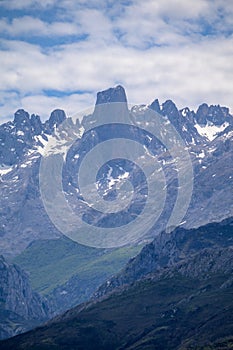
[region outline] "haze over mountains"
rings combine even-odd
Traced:
[[[161,269],[175,267],[180,275],[184,275],[187,281],[178,280],[179,287],[177,303],[181,302],[180,295],[184,298],[190,298],[190,289],[182,295],[185,282],[195,284],[190,273],[191,266],[203,276],[206,262],[220,259],[216,270],[210,268],[211,289],[206,282],[198,284],[196,292],[207,289],[207,297],[212,297],[225,282],[231,288],[230,277],[232,265],[227,266],[232,253],[232,222],[233,210],[233,176],[232,172],[233,150],[233,118],[227,107],[202,105],[195,112],[185,108],[179,111],[173,101],[169,100],[161,104],[157,99],[149,105],[134,106],[128,110],[126,94],[121,85],[98,93],[95,111],[92,115],[84,116],[81,121],[67,118],[63,110],[54,110],[47,121],[41,122],[40,117],[35,115],[30,116],[26,111],[19,110],[15,113],[14,120],[0,126],[0,252],[4,257],[2,261],[2,277],[7,269],[9,275],[15,276],[13,283],[4,278],[4,294],[10,295],[10,283],[17,284],[19,277],[10,271],[22,271],[5,260],[13,261],[30,274],[21,278],[26,286],[28,308],[34,308],[27,319],[22,319],[25,315],[20,313],[14,305],[10,307],[3,297],[4,322],[15,319],[8,330],[2,330],[2,338],[24,331],[39,322],[89,299],[93,295],[101,298],[107,293],[139,280],[149,273],[160,273]],[[77,163],[82,153],[78,153],[79,141],[86,130],[94,128],[98,112],[98,105],[119,102],[124,110],[129,114],[132,125],[126,135],[134,140],[143,139],[142,143],[151,156],[155,156],[166,176],[166,186],[163,190],[167,193],[167,200],[162,214],[153,227],[135,242],[134,246],[117,249],[100,249],[83,246],[64,237],[51,221],[45,209],[41,198],[39,178],[40,162],[47,146],[55,134],[58,144],[50,148],[50,152],[56,154],[59,150],[59,138],[67,125],[77,139],[67,154],[64,175],[64,191],[67,199],[75,206]],[[191,158],[193,171],[193,190],[190,205],[179,227],[169,235],[163,232],[180,189],[177,177],[176,160],[172,159],[164,145],[151,138],[150,133],[139,130],[138,125],[145,123],[151,116],[150,110],[160,114],[165,123],[173,125],[180,135]],[[115,171],[112,164],[112,172],[100,178],[99,187],[107,191],[109,198],[115,195],[110,185],[124,175],[126,170]],[[131,349],[137,337],[139,342],[143,339],[141,326],[138,327],[140,335],[125,338],[126,343],[119,343],[117,333],[113,346],[125,346]],[[116,133],[113,129],[101,132],[95,131],[92,140],[93,146],[106,137],[114,138]],[[105,217],[95,218],[97,225],[117,224]],[[150,242],[120,273],[114,276],[126,263],[129,258],[135,256],[140,250],[140,244],[144,245]],[[143,176],[136,172],[137,188],[144,190]],[[166,291],[175,272],[171,269],[171,275],[165,275]],[[215,272],[226,271],[226,276],[216,282]],[[106,301],[108,307],[112,308],[111,299],[115,306],[120,295]],[[144,288],[154,290],[158,276]],[[127,311],[129,298],[130,288],[123,297]],[[221,225],[211,224],[197,230],[199,226],[226,219]],[[38,309],[41,316],[33,324],[33,313]],[[91,140],[83,138],[83,149],[88,148]],[[144,203],[142,197],[134,198],[138,206]],[[162,312],[171,316],[171,308],[166,306]],[[80,346],[88,350],[87,345],[82,338]],[[180,342],[167,344],[175,349]],[[143,282],[139,282],[139,295],[143,289]],[[118,132],[123,134],[126,130],[120,125]],[[128,220],[132,216],[130,211],[128,217],[122,216],[122,220]],[[199,253],[200,267],[194,255]],[[33,293],[32,288],[41,293],[43,297]],[[232,306],[226,300],[226,307],[230,310]],[[20,298],[11,298],[17,305]],[[103,339],[106,339],[106,330],[104,324]],[[225,255],[230,258],[225,261],[220,260]],[[96,307],[97,316],[100,311],[101,305]],[[62,345],[56,345],[58,349],[67,349]],[[99,349],[105,349],[101,342]],[[13,287],[13,292],[21,294]],[[150,324],[148,329],[156,329]],[[186,260],[193,257],[192,263]],[[25,349],[30,348],[27,342]],[[28,318],[32,324],[28,326]],[[201,253],[207,249],[208,253]],[[70,314],[73,322],[72,310]]]

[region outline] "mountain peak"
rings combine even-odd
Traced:
[[[206,117],[207,117],[209,110],[209,106],[205,103],[201,104],[198,108],[198,109],[196,113],[196,119],[198,124],[205,125],[207,121]]]
[[[60,109],[55,109],[51,114],[49,120],[49,124],[50,128],[54,128],[52,127],[57,126],[59,125],[66,119],[66,115],[64,111]]]
[[[204,103],[198,107],[196,114],[196,122],[200,125],[204,125],[204,126],[210,123],[219,126],[226,122],[232,124],[232,118],[229,113],[229,108],[220,106],[221,105],[212,105],[208,106],[208,104]]]
[[[17,127],[22,126],[25,124],[27,124],[29,122],[30,118],[29,114],[24,109],[20,109],[16,111],[14,115],[14,122]]]
[[[110,88],[106,90],[98,92],[97,95],[96,105],[101,104],[113,102],[123,102],[127,103],[127,99],[125,91],[125,89],[120,85],[117,86],[113,88]]]
[[[177,129],[177,130],[181,130],[183,121],[184,118],[181,116],[175,104],[172,100],[166,100],[162,105],[161,112],[163,115],[167,117],[170,121]]]
[[[172,100],[166,100],[162,105],[162,110],[166,113],[170,113],[175,112],[177,115],[178,111],[178,110],[175,104]]]
[[[43,128],[42,123],[40,117],[40,116],[33,114],[31,117],[31,124],[34,131],[36,135],[40,135],[42,131]]]
[[[150,104],[149,108],[150,108],[156,112],[160,113],[161,111],[159,101],[160,100],[156,99]]]

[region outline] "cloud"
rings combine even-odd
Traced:
[[[14,91],[0,91],[0,102],[1,100],[0,107],[0,124],[5,122],[12,118],[14,112],[20,107],[21,103],[18,93]]]
[[[95,102],[95,95],[88,93],[82,94],[72,94],[68,96],[60,97],[49,97],[45,95],[37,95],[24,97],[21,102],[22,108],[26,110],[30,113],[35,113],[41,116],[44,120],[49,118],[50,112],[57,108],[65,110],[67,115],[71,117],[74,116],[81,111],[85,111],[88,108],[93,106]]]
[[[14,0],[10,0],[12,1],[6,0],[1,0],[1,6],[7,8],[5,9],[14,10],[19,10],[31,8],[46,8],[49,6],[53,6],[58,1],[56,0],[42,0],[44,1],[36,0],[20,0],[22,1]]]
[[[34,36],[38,37],[45,36],[58,36],[73,35],[77,35],[79,31],[77,26],[73,23],[61,22],[46,23],[46,22],[34,17],[28,16],[24,16],[19,18],[14,18],[12,21],[5,19],[0,20],[0,33],[14,37],[18,37],[23,36],[30,37]]]
[[[31,114],[35,114],[39,115],[43,120],[47,120],[53,110],[58,108],[66,111],[67,116],[71,117],[75,116],[78,112],[84,111],[94,106],[95,100],[95,95],[90,93],[72,94],[67,96],[57,97],[52,96],[50,97],[43,94],[36,94],[29,96],[21,96],[15,92],[11,92],[5,93],[0,90],[0,98],[3,102],[0,106],[0,123],[4,123],[10,119],[13,119],[13,116],[16,110],[23,108]]]
[[[114,41],[113,29],[113,25],[109,18],[102,13],[98,10],[94,9],[86,9],[78,12],[76,16],[76,20],[79,24],[83,33],[84,33],[88,34],[90,39],[94,42],[99,45],[101,43],[105,42],[109,42],[112,44],[115,40]]]
[[[42,4],[52,7],[54,15],[50,21],[43,19],[43,11],[38,11],[38,17],[33,14],[12,19],[2,19],[0,23],[0,33],[9,35],[1,40],[0,53],[0,88],[4,95],[1,112],[10,115],[17,105],[46,116],[46,109],[50,110],[61,105],[72,113],[77,109],[94,102],[94,95],[98,91],[120,83],[126,87],[129,101],[133,103],[148,103],[158,96],[161,102],[171,97],[180,108],[187,105],[194,109],[203,102],[228,105],[233,112],[232,94],[233,90],[233,36],[230,31],[233,16],[233,6],[224,0],[197,0],[189,2],[182,0],[150,0],[143,2],[138,0],[116,2],[104,0],[80,1],[62,0],[58,2],[54,0]],[[53,37],[57,39],[54,45],[43,45],[43,40]],[[39,7],[39,1],[26,1],[28,8]],[[28,40],[32,35],[40,37],[40,42],[32,44]],[[59,37],[67,35],[67,40],[59,42]],[[74,39],[71,35],[81,35],[82,39]],[[51,91],[58,91],[60,97],[52,95]],[[75,92],[84,92],[81,96]]]

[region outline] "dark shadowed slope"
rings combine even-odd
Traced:
[[[100,300],[74,308],[43,327],[1,343],[0,349],[28,349],[33,350],[42,349],[72,350],[77,349],[81,350],[130,349],[145,350],[159,349],[163,350],[208,349],[207,345],[212,344],[210,349],[216,349],[217,343],[227,343],[232,344],[229,339],[233,334],[233,247],[227,244],[220,247],[214,246],[202,247],[191,256],[169,267],[164,267],[132,284],[121,288]],[[225,224],[225,234],[227,230],[226,242],[233,233],[233,225]],[[215,230],[218,238],[218,229],[222,230],[223,224],[216,225]],[[208,226],[206,226],[206,235],[208,238]]]

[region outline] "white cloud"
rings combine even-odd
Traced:
[[[41,116],[44,120],[49,118],[50,112],[57,108],[65,110],[67,115],[71,117],[75,115],[79,112],[85,110],[93,105],[95,101],[95,97],[89,93],[85,93],[83,94],[74,94],[60,98],[56,97],[50,97],[43,95],[37,95],[24,97],[21,101],[22,108],[26,110],[30,113],[35,113]]]
[[[0,124],[12,119],[14,114],[18,109],[23,108],[31,114],[35,114],[39,115],[43,120],[47,120],[53,110],[58,108],[66,111],[67,116],[71,117],[76,115],[78,113],[94,106],[95,100],[95,95],[90,93],[76,94],[72,94],[67,96],[61,97],[47,96],[43,94],[37,94],[30,96],[20,97],[17,93],[13,92],[9,93],[0,92],[0,99],[4,102],[0,107]]]
[[[163,16],[175,19],[185,19],[190,18],[194,19],[198,17],[208,10],[209,7],[208,0],[196,0],[191,3],[190,1],[184,0],[176,0],[162,1],[164,0],[156,1],[151,0],[146,3],[147,10],[148,12],[151,7],[153,12],[153,4],[156,11],[157,9],[157,13],[159,16]],[[139,3],[141,2],[138,0],[138,4]]]
[[[78,26],[73,23],[63,22],[57,22],[47,23],[37,18],[29,16],[22,16],[24,17],[15,18],[11,21],[4,19],[0,20],[0,33],[9,35],[13,37],[25,36],[30,37],[34,36],[38,37],[45,36],[54,36],[77,35],[79,32]]]
[[[4,93],[2,112],[11,114],[17,103],[30,111],[46,116],[46,111],[62,105],[72,113],[80,104],[80,108],[90,101],[94,102],[94,93],[119,83],[126,87],[130,103],[148,103],[157,97],[162,101],[171,97],[180,107],[188,105],[192,108],[203,102],[225,104],[233,109],[232,95],[233,91],[233,37],[225,33],[232,20],[233,6],[224,0],[197,0],[189,2],[182,0],[149,0],[145,2],[134,0],[127,7],[122,1],[114,2],[112,7],[108,6],[108,0],[81,1],[62,0],[57,3],[58,14],[65,22],[55,16],[50,23],[31,16],[16,18],[11,22],[5,19],[0,22],[0,31],[10,34],[19,40],[2,40],[0,56],[0,88]],[[47,35],[56,37],[74,34],[87,34],[86,40],[48,47],[31,44],[21,40],[19,36],[26,33],[43,36]],[[54,90],[70,92],[70,96],[61,98],[45,96],[44,90]],[[210,36],[202,34],[206,24],[220,28],[217,34]],[[38,1],[24,1],[34,7],[39,5]],[[89,91],[83,95],[75,95],[74,91]],[[18,99],[11,92],[7,95],[11,90],[18,91]],[[55,1],[46,1],[47,6],[52,5]]]
[[[13,113],[18,109],[20,108],[21,104],[20,98],[19,97],[17,93],[13,91],[10,92],[6,91],[0,91],[0,102],[1,100],[0,107],[0,124],[1,124],[7,121],[13,117]]]
[[[30,8],[45,8],[56,4],[57,0],[42,0],[44,1],[36,0],[9,0],[1,0],[1,6],[11,10],[18,10]]]
[[[114,41],[114,37],[112,32],[113,28],[113,26],[111,22],[101,11],[94,9],[86,9],[78,12],[76,16],[76,20],[79,24],[83,33],[85,33],[89,35],[91,40],[92,40],[98,45],[102,42],[112,42]]]

